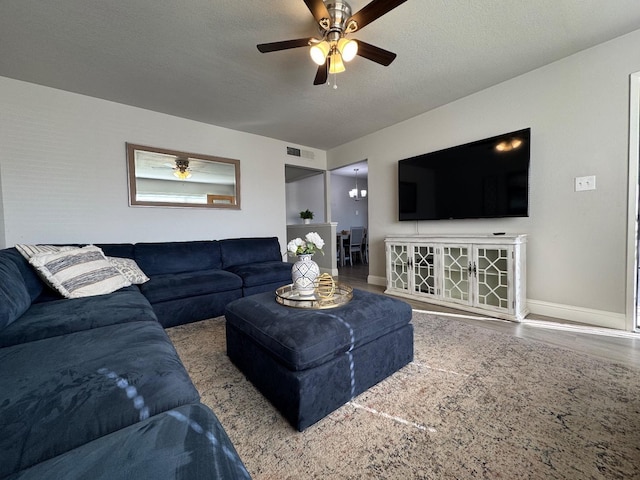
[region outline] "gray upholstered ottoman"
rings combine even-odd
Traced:
[[[354,289],[353,298],[348,304],[333,309],[317,310],[287,307],[275,302],[274,293],[258,294],[233,301],[226,308],[226,327],[227,353],[230,359],[295,428],[302,431],[345,403],[401,368],[413,359],[413,327],[411,321],[412,311],[408,304],[398,299]]]

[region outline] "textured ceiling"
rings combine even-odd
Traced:
[[[279,139],[295,144],[325,149],[332,148],[623,34],[640,27],[640,0],[410,0],[352,36],[398,54],[396,61],[386,68],[357,56],[337,78],[338,89],[312,85],[316,69],[305,48],[262,54],[255,47],[259,43],[313,36],[317,30],[312,16],[302,0],[194,0],[184,1],[134,0],[1,0],[0,5],[0,75]],[[354,13],[369,2],[351,0]]]

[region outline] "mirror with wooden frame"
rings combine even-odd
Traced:
[[[129,205],[136,206],[188,207],[240,209],[240,161],[238,160],[138,145],[127,143],[127,156],[129,183]]]

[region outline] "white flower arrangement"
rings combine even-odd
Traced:
[[[288,253],[292,255],[313,254],[318,251],[324,255],[322,249],[325,243],[321,237],[315,232],[309,232],[305,237],[305,239],[297,238],[290,241],[287,246]]]

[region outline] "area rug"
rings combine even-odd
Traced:
[[[167,330],[205,403],[216,413],[254,480],[347,479],[640,479],[640,370],[457,321],[453,318],[414,311],[415,357],[413,362],[301,433],[294,430],[226,357],[224,317],[171,328]]]

